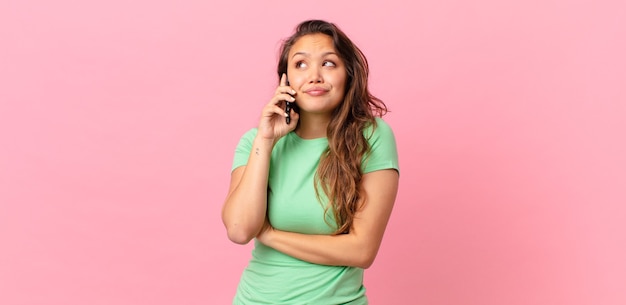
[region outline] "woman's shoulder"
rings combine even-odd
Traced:
[[[236,151],[245,153],[252,148],[252,144],[256,135],[258,131],[257,128],[251,128],[242,134],[242,135],[239,139],[236,149]]]
[[[240,142],[243,141],[252,141],[256,136],[258,132],[258,130],[255,126],[254,128],[251,128],[244,132],[240,138]]]
[[[366,127],[364,131],[366,138],[371,139],[369,140],[375,139],[381,137],[393,137],[393,131],[391,127],[385,120],[380,117],[376,117],[373,123],[371,123]]]
[[[381,128],[383,128],[387,130],[391,130],[391,128],[390,124],[386,122],[383,118],[379,117],[376,117],[375,120],[377,126],[381,126]]]

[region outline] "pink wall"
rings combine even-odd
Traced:
[[[425,1],[321,1],[297,4],[285,1],[225,1],[220,6],[203,1],[6,1],[0,7],[0,305],[36,304],[229,304],[251,246],[238,246],[227,241],[219,213],[227,186],[233,149],[241,133],[255,125],[260,108],[270,97],[276,82],[274,69],[279,42],[302,19],[321,18],[337,22],[365,52],[370,62],[372,91],[387,102],[392,111],[386,118],[396,132],[401,158],[401,187],[392,219],[375,265],[365,273],[371,304],[626,304],[626,122],[626,6],[623,1]]]

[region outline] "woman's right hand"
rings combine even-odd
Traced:
[[[287,84],[286,73],[281,76],[280,84],[277,88],[273,97],[267,105],[263,109],[258,128],[258,135],[264,139],[276,141],[288,133],[296,128],[299,116],[293,109],[290,112],[290,124],[286,124],[286,115],[285,111],[286,101],[295,102],[295,98],[291,95],[297,93]]]

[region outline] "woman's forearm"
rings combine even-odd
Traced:
[[[345,266],[357,267],[366,269],[372,264],[378,250],[378,245],[372,244],[367,244],[367,239],[360,238],[353,233],[336,235],[311,235],[270,229],[260,241],[268,246],[273,248],[283,253],[308,262],[324,265]]]
[[[272,140],[268,140],[256,137],[253,143],[252,148],[247,165],[234,170],[231,177],[231,188],[224,204],[222,212],[222,219],[226,228],[229,239],[234,242],[240,244],[246,244],[257,234],[263,225],[265,218],[267,206],[267,191],[270,157],[274,143]]]

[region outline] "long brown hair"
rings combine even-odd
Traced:
[[[368,88],[368,81],[369,69],[367,59],[358,47],[334,24],[321,20],[309,20],[301,23],[297,26],[294,34],[283,42],[281,49],[277,70],[279,79],[287,70],[289,52],[294,43],[302,36],[319,33],[327,35],[332,38],[334,47],[345,64],[347,74],[346,89],[343,102],[335,110],[327,128],[328,147],[321,157],[315,177],[315,188],[318,199],[320,199],[319,186],[323,191],[329,200],[326,213],[331,206],[337,225],[336,234],[347,233],[352,227],[354,216],[360,207],[360,203],[364,195],[360,187],[363,174],[361,166],[363,160],[370,151],[368,140],[364,134],[364,129],[369,126],[376,127],[375,117],[384,115],[387,111],[387,107],[382,101],[371,94]]]

